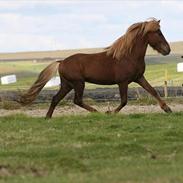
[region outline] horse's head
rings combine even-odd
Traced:
[[[165,38],[160,29],[160,24],[159,26],[160,21],[158,21],[152,20],[154,21],[147,22],[147,29],[148,29],[146,33],[148,43],[152,48],[156,50],[163,55],[167,55],[169,54],[171,50],[169,45]]]
[[[143,53],[143,49],[141,49],[142,43],[146,48],[148,43],[151,47],[159,52],[164,55],[168,55],[170,52],[170,47],[168,43],[162,33],[160,29],[160,21],[159,21],[154,18],[149,21],[142,22],[136,23],[132,25],[127,29],[126,33],[114,42],[111,46],[106,49],[107,51],[107,55],[111,55],[118,60],[120,60],[124,55],[126,56],[130,56],[134,54],[133,50],[136,46],[138,49],[138,53],[135,54],[138,54],[141,50]]]

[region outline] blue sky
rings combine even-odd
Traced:
[[[164,1],[158,0],[153,1],[149,0],[145,1],[141,0],[136,1],[132,0],[124,1],[126,0],[106,0],[108,1],[102,0],[98,1],[92,0],[79,0],[81,1],[73,0],[62,1],[52,0],[0,0],[0,52],[36,51],[45,50],[54,50],[78,48],[103,47],[108,46],[120,36],[125,33],[125,30],[132,24],[136,22],[143,21],[150,17],[154,17],[161,20],[161,29],[168,41],[183,41],[183,1],[179,0],[168,0]]]

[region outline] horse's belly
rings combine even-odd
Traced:
[[[91,68],[85,68],[84,72],[83,73],[83,74],[85,81],[92,83],[105,85],[109,85],[114,84],[116,83],[115,79],[115,75],[112,68],[103,66],[103,67],[101,66],[97,68],[89,67]]]
[[[104,85],[111,85],[116,84],[116,81],[110,79],[106,80],[108,79],[102,79],[96,78],[98,79],[92,78],[85,78],[85,81],[90,83]]]

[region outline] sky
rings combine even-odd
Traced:
[[[124,33],[129,26],[134,23],[144,21],[151,17],[154,17],[161,20],[161,29],[164,35],[169,42],[179,41],[183,41],[183,1],[179,0],[137,0],[127,0],[129,1],[121,0],[66,0],[68,1],[57,0],[0,0],[0,52],[38,51],[55,50],[82,48],[104,47],[108,46]]]

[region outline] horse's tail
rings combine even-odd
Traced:
[[[53,76],[57,72],[59,64],[60,64],[60,61],[56,61],[54,62],[49,65],[43,70],[42,70],[37,79],[35,82],[26,93],[22,95],[19,102],[23,105],[26,105],[31,103],[35,100],[37,95],[38,95],[41,90],[46,84]]]

